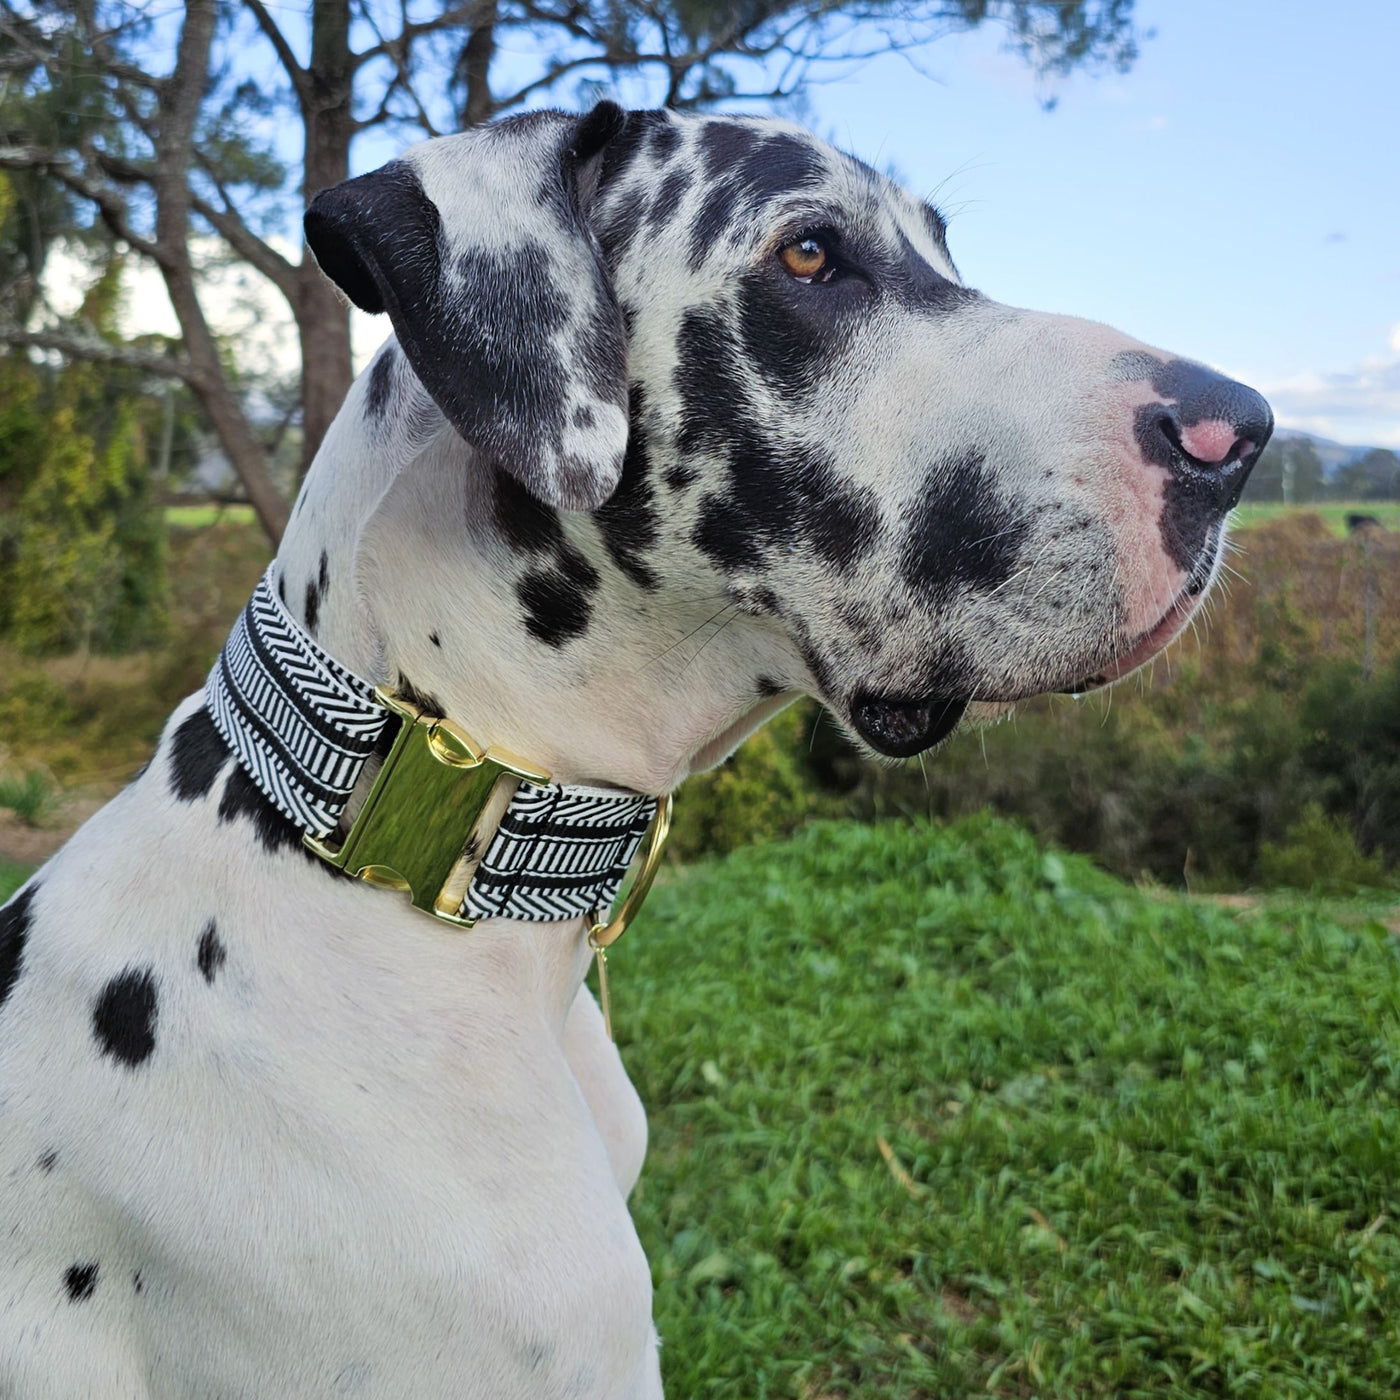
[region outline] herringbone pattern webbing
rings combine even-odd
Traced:
[[[270,566],[236,624],[206,683],[206,699],[213,721],[243,767],[274,806],[302,829],[322,838],[334,830],[356,784],[393,715],[374,698],[373,687],[335,661],[293,619],[277,595],[275,566]],[[654,797],[606,789],[552,784],[542,788],[521,785],[479,865],[461,909],[470,918],[503,917],[535,921],[566,919],[609,908],[657,807]]]

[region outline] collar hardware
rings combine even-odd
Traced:
[[[578,918],[604,947],[620,935],[645,895],[665,836],[666,820],[652,821],[663,799],[620,789],[552,782],[549,774],[503,750],[480,745],[450,720],[425,714],[409,697],[373,685],[329,656],[286,609],[275,563],[260,581],[207,679],[204,698],[211,720],[242,769],[272,806],[301,831],[307,847],[329,863],[367,882],[408,893],[414,908],[458,929],[491,918],[544,922]],[[606,916],[650,827],[651,833],[640,877],[613,919]],[[386,755],[353,822],[345,816],[371,760]]]
[[[488,807],[503,815],[506,803],[491,803],[499,785],[546,787],[551,775],[498,750],[480,747],[451,720],[426,715],[403,696],[376,686],[373,697],[401,721],[399,731],[359,813],[340,846],[309,833],[304,836],[306,846],[333,865],[373,885],[408,892],[414,907],[456,927],[471,928],[479,920],[460,914],[465,882],[452,878],[469,850],[480,856],[496,829],[485,830]]]

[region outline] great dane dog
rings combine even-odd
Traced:
[[[360,308],[388,313],[394,333],[350,391],[304,485],[275,566],[286,614],[349,673],[390,686],[568,782],[659,795],[718,760],[798,693],[814,694],[870,751],[909,756],[1026,696],[1111,683],[1163,648],[1197,610],[1219,567],[1225,518],[1272,429],[1269,406],[1252,390],[1097,324],[1001,306],[961,282],[937,211],[859,162],[783,121],[622,111],[607,103],[583,117],[544,111],[430,142],[315,199],[306,228],[318,262]],[[590,958],[583,920],[489,919],[463,933],[323,863],[235,758],[200,693],[177,707],[148,768],[22,889],[0,917],[0,1394],[7,1400],[336,1396],[636,1400],[661,1394],[649,1272],[625,1205],[645,1154],[645,1117],[582,981]]]

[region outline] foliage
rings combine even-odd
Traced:
[[[816,790],[801,755],[809,716],[806,706],[794,706],[782,712],[717,769],[690,779],[676,808],[676,820],[667,849],[675,859],[686,861],[708,854],[726,853],[746,845],[768,842],[791,831],[815,814],[839,811],[839,804]]]
[[[1261,881],[1270,888],[1292,888],[1324,894],[1348,894],[1359,888],[1381,886],[1389,883],[1379,858],[1365,856],[1358,848],[1351,830],[1335,818],[1328,816],[1317,801],[1305,806],[1302,816],[1289,826],[1281,843],[1264,841],[1257,864]]]
[[[160,408],[124,373],[99,364],[74,364],[57,373],[14,353],[0,361],[0,630],[30,653],[62,652],[79,646],[118,651],[151,642],[162,626],[166,587],[164,526],[154,494],[147,435]],[[82,316],[97,334],[110,334],[120,292],[121,262],[115,259],[87,295]]]
[[[1390,449],[1374,448],[1343,464],[1329,481],[1317,450],[1307,438],[1276,437],[1265,449],[1250,475],[1245,494],[1246,502],[1280,502],[1287,505],[1312,504],[1327,500],[1367,503],[1400,500],[1400,458]]]
[[[0,342],[43,345],[71,356],[113,359],[113,350],[63,326],[35,330],[25,321],[33,299],[3,296],[7,271],[22,264],[31,289],[45,250],[61,232],[77,230],[134,248],[161,273],[182,331],[183,356],[145,356],[147,369],[185,380],[197,395],[270,539],[279,539],[289,507],[241,386],[218,351],[195,240],[217,239],[281,298],[300,339],[301,466],[305,469],[352,381],[348,309],[306,254],[293,262],[283,241],[314,194],[350,176],[355,142],[433,136],[549,100],[586,105],[606,94],[640,105],[694,108],[741,100],[761,105],[797,97],[815,65],[919,48],[951,32],[993,23],[1040,74],[1057,76],[1083,66],[1128,66],[1137,54],[1132,0],[685,0],[578,0],[563,8],[528,0],[433,0],[413,8],[381,0],[321,0],[309,8],[188,0],[171,15],[133,0],[0,0],[0,162],[24,188],[27,212],[45,199],[53,217],[26,222],[21,211],[0,223]],[[33,228],[33,255],[14,241]]]
[[[58,792],[50,776],[41,768],[35,767],[9,777],[0,773],[0,809],[10,810],[27,825],[40,826],[51,814],[56,804]]]
[[[147,758],[174,704],[200,687],[232,623],[268,562],[267,541],[255,524],[247,520],[199,529],[171,528],[168,565],[176,584],[168,600],[169,622],[153,648],[128,654],[33,658],[0,641],[0,733],[17,765],[43,764],[65,787],[93,786],[102,791],[127,779]]]
[[[30,872],[30,868],[0,858],[0,905],[8,900],[12,893],[27,879]]]
[[[815,824],[787,845],[743,851],[663,885],[611,963],[620,1049],[651,1116],[651,1153],[632,1204],[653,1270],[667,1394],[745,1399],[999,1395],[1057,1397],[1335,1396],[1387,1400],[1400,1390],[1400,1235],[1394,1225],[1400,1205],[1400,966],[1394,935],[1367,906],[1292,900],[1233,910],[1118,883],[1079,858],[1046,851],[1015,827],[981,816],[952,826]]]

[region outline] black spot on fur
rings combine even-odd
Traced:
[[[466,247],[445,235],[439,211],[426,195],[411,163],[399,161],[318,194],[306,216],[306,236],[320,265],[363,310],[388,310],[399,344],[418,378],[465,440],[545,495],[572,486],[584,491],[591,483],[556,479],[551,471],[562,450],[567,380],[575,365],[607,387],[607,401],[623,407],[625,350],[620,319],[611,290],[588,256],[572,187],[571,162],[549,163],[544,206],[584,256],[568,260],[583,276],[565,290],[543,244],[528,240],[503,248]],[[579,298],[586,304],[586,335],[570,347],[567,367],[555,341]],[[496,127],[497,139],[505,139],[509,123]]]
[[[403,673],[399,671],[397,679],[396,693],[413,705],[423,714],[435,718],[442,718],[446,715],[445,706],[432,694],[418,690]]]
[[[22,971],[25,947],[31,923],[33,900],[39,886],[31,883],[0,910],[0,1009],[4,1006]]]
[[[677,464],[668,469],[664,478],[666,485],[671,491],[678,492],[687,488],[698,479],[698,473],[695,469],[682,464]]]
[[[777,681],[765,675],[760,675],[756,682],[756,687],[759,697],[764,699],[773,698],[785,691],[786,687]]]
[[[286,596],[285,579],[284,577],[279,576],[277,587],[277,591],[280,599],[285,606],[287,600]]]
[[[205,981],[212,985],[227,959],[226,949],[218,936],[215,920],[211,919],[201,934],[197,947],[197,966]]]
[[[528,631],[539,640],[550,646],[559,647],[586,631],[591,615],[590,595],[598,588],[599,575],[581,555],[575,555],[575,571],[569,576],[557,570],[534,570],[523,576],[516,585],[516,593],[525,611],[525,624]]]
[[[132,1275],[133,1292],[138,1295],[142,1293],[144,1284],[142,1274],[140,1270],[135,1270]]]
[[[806,546],[843,573],[871,546],[879,528],[879,511],[873,492],[842,479],[829,458],[812,447],[785,445],[756,420],[734,365],[742,358],[731,330],[714,311],[691,311],[684,318],[678,342],[676,381],[683,402],[679,443],[683,452],[708,451],[724,455],[730,464],[727,490],[704,496],[692,541],[721,568],[731,573],[763,570],[769,550]]]
[[[921,213],[926,227],[931,237],[940,249],[946,253],[947,249],[946,238],[947,229],[946,222],[938,210],[933,206],[924,202],[921,206]]]
[[[432,631],[429,635],[429,639],[432,645],[439,648],[441,647],[441,642],[440,637],[437,631]]]
[[[327,551],[321,550],[317,577],[307,583],[305,597],[305,627],[314,636],[318,624],[320,604],[328,588],[329,581],[328,558]]]
[[[577,406],[572,415],[573,426],[583,429],[592,427],[596,421],[594,411],[586,405]]]
[[[394,345],[389,345],[377,356],[371,368],[367,391],[366,412],[371,419],[378,420],[384,416],[392,397],[395,381],[396,355]]]
[[[681,202],[691,186],[692,178],[689,171],[679,168],[668,173],[662,182],[652,203],[647,222],[650,230],[655,231],[673,220],[677,215]]]
[[[690,251],[692,268],[701,265],[711,245],[738,226],[751,222],[760,209],[773,198],[813,188],[825,176],[825,164],[818,150],[808,142],[786,134],[765,135],[739,123],[720,120],[709,122],[701,132],[700,143],[710,184],[701,210],[691,230]]]
[[[80,1264],[74,1264],[65,1272],[63,1279],[70,1301],[75,1302],[87,1300],[94,1294],[98,1278],[99,1265],[96,1261]]]
[[[52,1173],[57,1163],[58,1155],[55,1150],[49,1150],[42,1155],[38,1160],[37,1165],[40,1170],[46,1173]]]
[[[944,602],[959,585],[986,591],[1003,584],[1011,575],[1029,531],[1029,524],[1000,493],[981,452],[972,451],[943,461],[929,475],[901,553],[901,570],[908,585],[928,602]]]
[[[630,426],[628,443],[619,484],[613,496],[593,514],[606,546],[617,567],[640,587],[650,591],[659,587],[659,579],[646,561],[646,556],[657,544],[660,522],[655,506],[646,433],[643,425],[644,395],[641,384],[633,384],[630,399]]]
[[[599,173],[599,188],[606,188],[631,164],[649,137],[655,142],[666,141],[665,131],[674,129],[664,113],[658,110],[628,111],[621,131],[614,136],[605,149]]]
[[[508,473],[498,470],[494,476],[493,511],[496,526],[507,545],[521,552],[539,552],[561,548],[565,543],[564,534],[557,511],[541,502]]]
[[[859,277],[846,278],[830,285],[814,287],[796,283],[782,271],[766,265],[743,278],[739,287],[735,317],[744,356],[759,377],[785,398],[800,402],[829,380],[834,365],[842,358],[870,309],[873,298],[871,284]]]
[[[218,774],[230,756],[230,751],[215,726],[208,710],[202,707],[186,718],[172,736],[170,754],[170,781],[173,794],[182,801],[193,801],[208,795]]]
[[[93,1032],[102,1052],[130,1067],[140,1066],[155,1049],[155,1030],[158,1012],[157,986],[152,970],[130,967],[107,983],[94,1004],[92,1016]]]
[[[664,160],[674,154],[681,141],[680,128],[663,116],[651,127],[650,148],[652,155],[658,159]]]
[[[217,813],[220,824],[230,824],[243,817],[251,822],[262,848],[270,855],[285,850],[300,851],[312,864],[335,875],[342,873],[333,866],[322,860],[304,846],[300,829],[271,803],[241,766],[234,766],[222,790]]]

